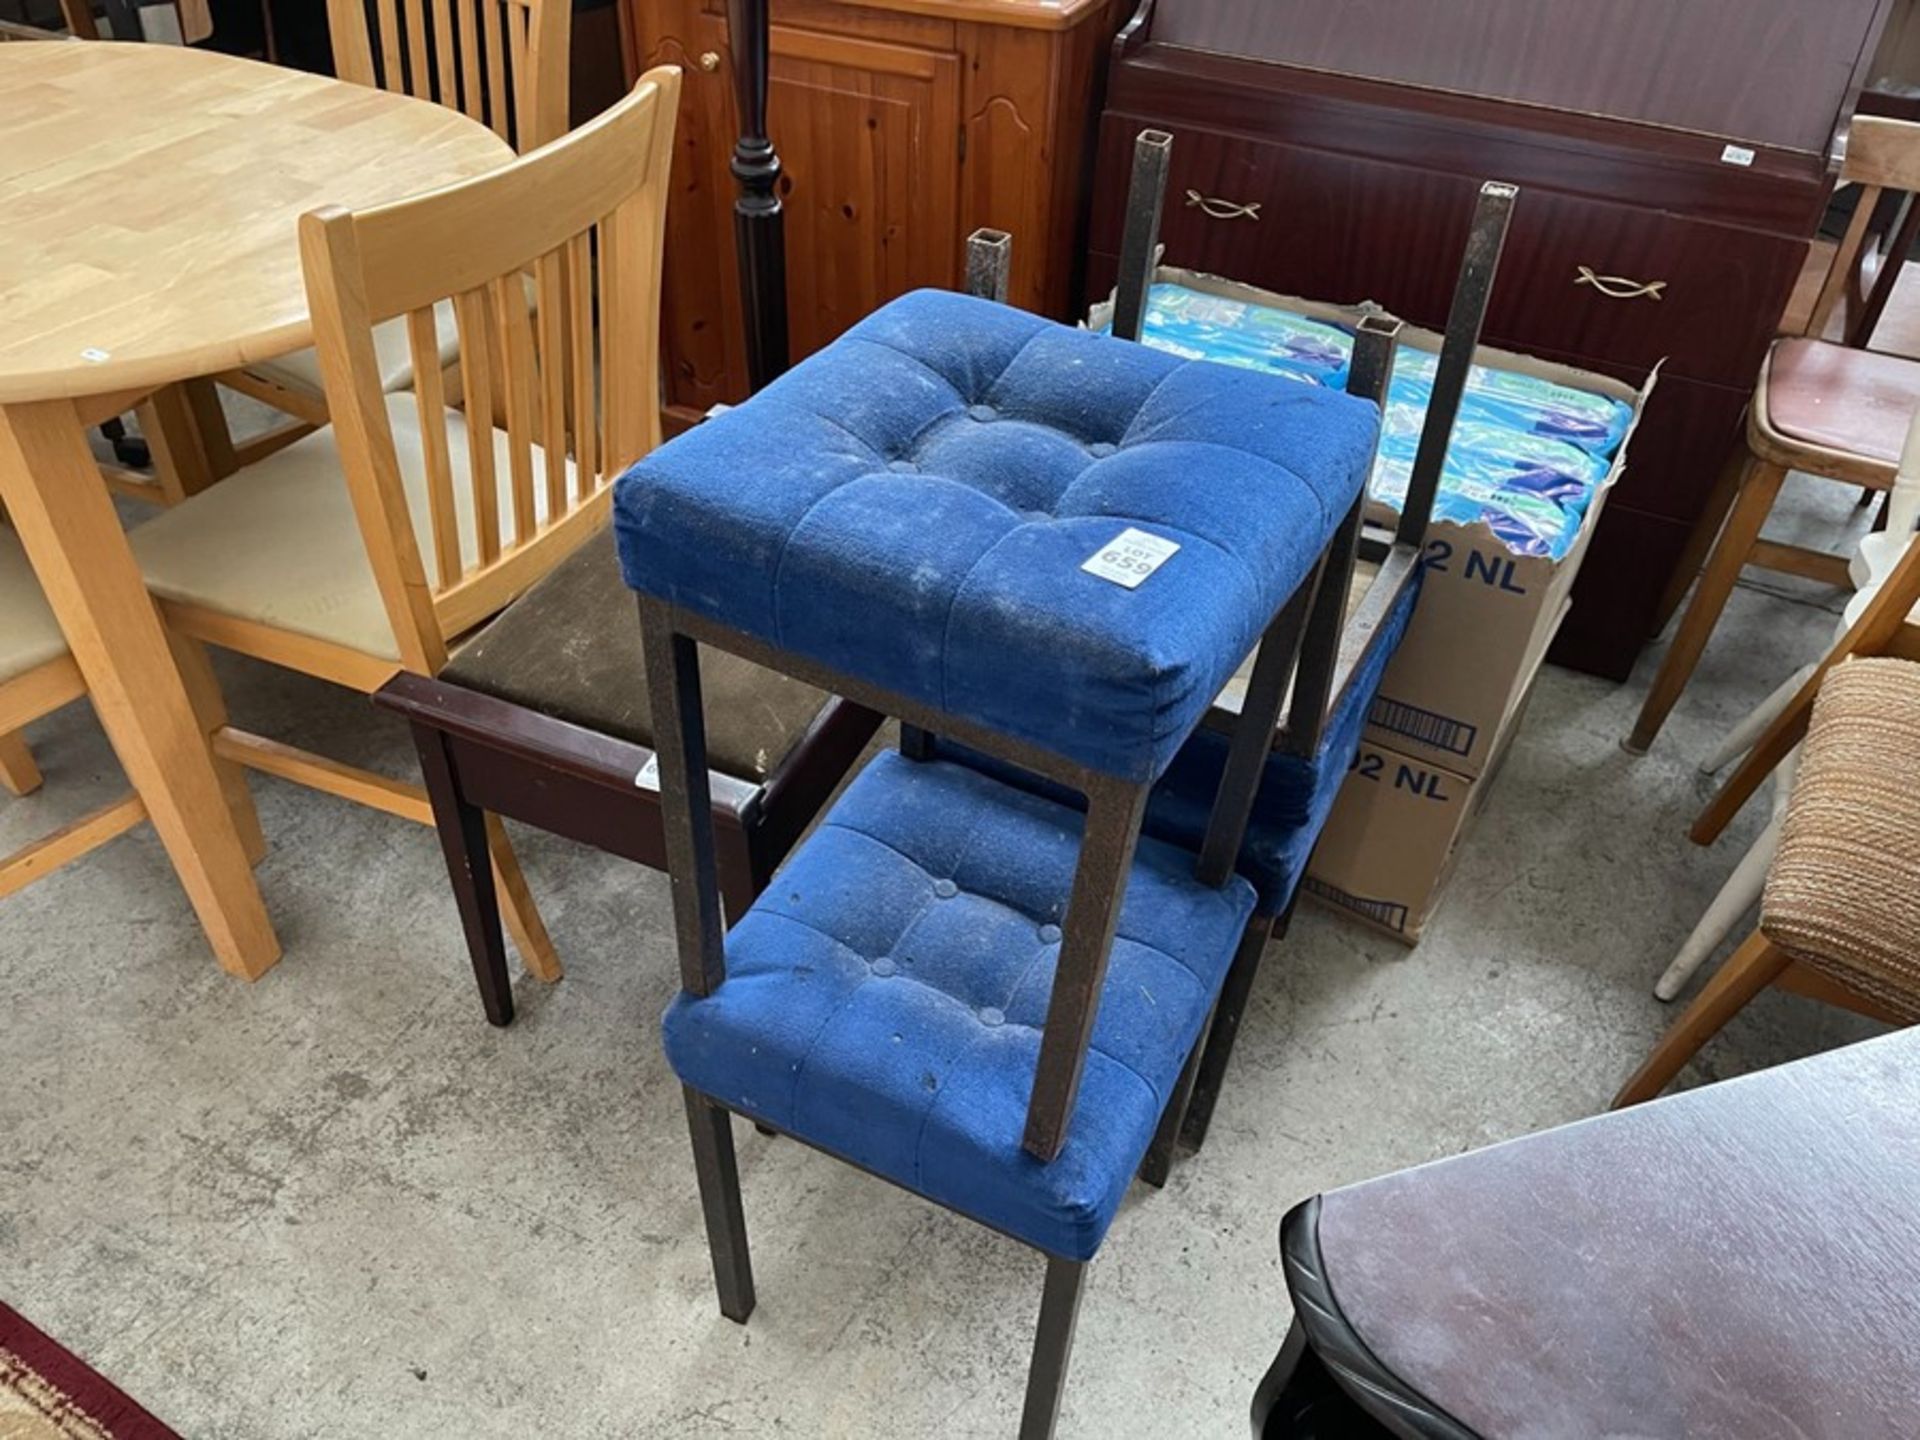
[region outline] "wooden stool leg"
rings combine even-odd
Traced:
[[[561,964],[499,817],[488,812],[484,818],[493,862],[493,878],[501,900],[502,915],[508,932],[528,971],[543,982],[552,983],[564,977]]]
[[[433,814],[487,1021],[502,1028],[513,1021],[514,1008],[494,872],[488,857],[488,837],[485,813],[464,800],[444,734],[428,726],[414,723],[411,728],[431,801]]]
[[[0,782],[12,795],[23,796],[39,788],[42,778],[23,735],[18,731],[0,734]]]
[[[1663,633],[1694,583],[1714,540],[1718,536],[1739,489],[1739,483],[1752,459],[1743,440],[1734,440],[1726,461],[1718,472],[1708,497],[1689,533],[1686,544],[1663,593],[1649,633],[1650,639]]]
[[[1788,969],[1790,959],[1756,930],[1723,965],[1653,1049],[1649,1057],[1612,1100],[1612,1109],[1620,1109],[1657,1097],[1687,1063],[1738,1011]]]
[[[1697,589],[1657,673],[1626,748],[1643,753],[1654,740],[1691,677],[1778,494],[1786,472],[1782,467],[1754,459],[1748,466],[1736,500],[1700,578]]]
[[[1018,1440],[1052,1440],[1064,1390],[1086,1274],[1087,1263],[1048,1256],[1042,1302]]]
[[[683,1087],[697,1176],[716,1287],[722,1315],[738,1323],[745,1324],[755,1306],[755,1294],[729,1112],[696,1090]]]

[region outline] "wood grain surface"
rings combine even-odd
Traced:
[[[146,388],[239,366],[303,347],[311,341],[295,228],[299,215],[327,203],[358,207],[426,190],[494,168],[513,156],[507,144],[477,121],[437,105],[251,61],[178,47],[105,43],[7,46],[0,56],[0,309],[0,404]]]
[[[1686,1436],[1699,1440],[1911,1437],[1920,1431],[1920,1035],[1909,1031],[1328,1194],[1318,1231],[1328,1279],[1345,1318],[1391,1371],[1480,1435],[1537,1437]]]

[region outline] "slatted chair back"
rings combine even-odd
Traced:
[[[1879,116],[1858,115],[1849,127],[1846,155],[1841,167],[1840,183],[1861,186],[1853,216],[1834,254],[1803,336],[1821,339],[1860,265],[1861,255],[1880,201],[1888,191],[1910,195],[1920,193],[1920,123]],[[1900,264],[1899,256],[1885,263]]]
[[[303,216],[299,235],[316,341],[343,466],[379,588],[407,668],[430,675],[445,663],[449,640],[503,608],[606,523],[613,480],[659,441],[658,328],[664,217],[681,74],[667,66],[647,73],[624,100],[581,129],[493,173],[433,193],[357,212],[334,208]],[[418,381],[412,397],[383,395],[372,329],[405,316]],[[459,339],[458,381],[442,379],[433,308],[450,299]],[[403,466],[391,405],[420,428],[414,473]]]
[[[434,101],[484,122],[524,154],[559,137],[568,127],[571,0],[327,0],[336,68],[340,78]]]

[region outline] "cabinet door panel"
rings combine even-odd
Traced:
[[[769,121],[785,169],[779,188],[786,214],[790,337],[795,361],[825,345],[875,308],[915,287],[955,285],[960,240],[956,232],[960,61],[959,56],[775,26],[771,33]]]
[[[691,48],[678,37],[663,36],[641,56],[642,67],[674,63],[684,71],[669,204],[662,297],[663,383],[672,434],[718,403],[735,403],[744,397],[745,351],[731,215],[734,188],[728,167],[736,131],[728,81],[731,60],[722,26],[718,35],[696,31]],[[717,59],[712,71],[696,59],[703,47]]]

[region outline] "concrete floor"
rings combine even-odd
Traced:
[[[534,835],[522,850],[570,975],[554,988],[521,980],[518,1024],[499,1032],[482,1023],[434,838],[425,830],[267,779],[255,786],[272,849],[259,874],[287,956],[252,987],[219,973],[152,836],[128,836],[0,908],[0,1293],[194,1440],[321,1436],[994,1436],[1014,1433],[1041,1273],[1029,1252],[825,1158],[742,1130],[741,1157],[761,1306],[745,1330],[716,1314],[678,1095],[656,1042],[656,1017],[674,987],[664,883],[657,875]],[[1671,1018],[1649,986],[1755,830],[1751,815],[1713,852],[1689,846],[1684,827],[1708,789],[1692,767],[1729,723],[1829,640],[1837,599],[1773,581],[1740,590],[1696,680],[1652,756],[1619,750],[1658,652],[1626,688],[1550,669],[1426,942],[1413,953],[1309,905],[1265,967],[1209,1147],[1157,1194],[1135,1187],[1091,1276],[1061,1431],[1066,1436],[1231,1436],[1289,1321],[1274,1234],[1283,1211],[1318,1190],[1595,1113]],[[221,666],[240,723],[363,762],[410,770],[404,739],[361,699],[244,661]],[[33,727],[48,782],[40,796],[0,803],[0,851],[102,801],[123,782],[84,705]],[[1869,1034],[1870,1025],[1789,997],[1764,996],[1707,1050],[1694,1081],[1775,1063]],[[1856,520],[1838,488],[1795,481],[1791,517],[1825,535]]]

